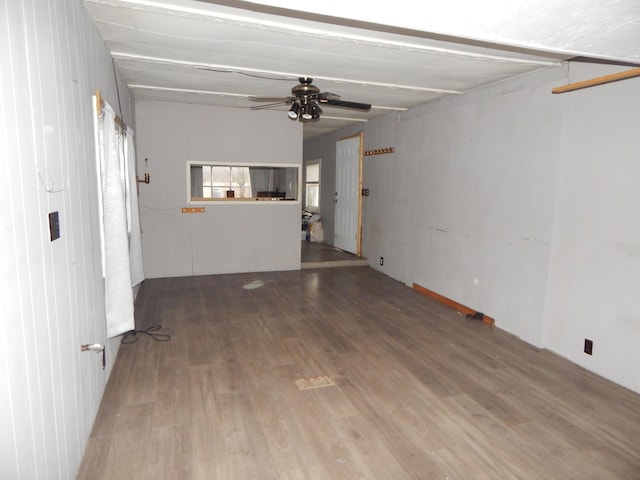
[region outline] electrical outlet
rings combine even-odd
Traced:
[[[589,354],[587,355],[592,355],[593,347],[593,341],[589,339],[585,339],[584,342],[584,353]]]
[[[382,266],[384,265],[384,257],[381,256],[380,259],[379,263],[381,267]]]

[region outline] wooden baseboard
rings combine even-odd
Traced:
[[[478,315],[478,312],[468,307],[424,287],[413,282],[413,289],[418,292],[424,295],[434,299],[459,311],[462,313],[469,315]],[[495,321],[494,319],[486,315],[482,314],[482,318],[483,322],[489,325],[494,325]]]

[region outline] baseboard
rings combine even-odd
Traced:
[[[413,282],[413,289],[418,292],[424,295],[434,299],[463,313],[479,319],[481,318],[483,322],[489,325],[494,325],[495,321],[493,318],[472,309],[427,288]]]

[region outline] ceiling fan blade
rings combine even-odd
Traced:
[[[254,96],[250,96],[247,98],[251,101],[258,102],[284,102],[291,101],[291,97],[268,97]]]
[[[287,100],[283,101],[266,104],[260,105],[258,105],[250,107],[250,110],[253,110],[268,109],[275,106],[281,106],[287,105],[292,102]]]
[[[317,94],[317,98],[320,102],[325,103],[329,100],[339,100],[340,96],[336,94],[329,92],[324,92]]]
[[[367,110],[367,111],[371,109],[371,104],[367,104],[340,100],[329,98],[320,102],[329,105],[339,107],[356,109],[363,110]]]

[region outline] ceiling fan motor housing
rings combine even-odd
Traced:
[[[299,80],[300,84],[293,87],[291,91],[294,96],[300,97],[314,95],[320,93],[320,89],[312,84],[312,78],[305,77],[301,77]]]

